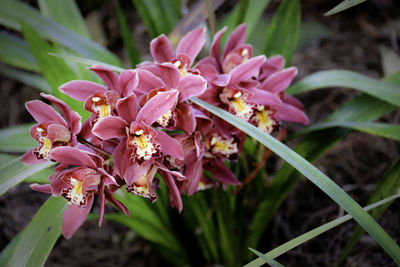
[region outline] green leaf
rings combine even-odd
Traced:
[[[273,259],[265,255],[254,249],[250,248],[248,249],[255,254],[260,258],[266,263],[272,267],[283,267],[285,266],[279,263]],[[260,265],[262,265],[261,263]]]
[[[345,215],[323,225],[292,239],[291,240],[276,248],[265,254],[260,254],[262,255],[257,254],[260,258],[256,259],[249,263],[244,266],[249,267],[261,266],[263,263],[264,257],[271,259],[277,258],[277,257],[302,244],[331,229],[338,226],[343,223],[348,221],[353,218],[349,215]],[[400,193],[398,193],[379,201],[364,208],[365,211],[370,211],[368,210],[374,209],[382,205],[387,205],[391,203],[395,199],[400,197]]]
[[[398,160],[380,181],[376,189],[371,196],[368,203],[373,203],[383,198],[391,195],[398,191],[400,187],[400,160]],[[361,227],[357,225],[351,237],[339,258],[335,266],[340,266],[342,262],[347,256],[358,242],[364,234],[365,232]],[[390,202],[376,209],[371,212],[371,216],[374,218],[380,217],[383,213],[391,204]]]
[[[125,70],[124,68],[119,67],[105,63],[98,61],[90,59],[72,55],[66,54],[49,53],[49,55],[61,58],[66,60],[69,61],[75,62],[87,65],[88,66],[97,65],[101,65],[107,67],[112,70],[119,72],[121,72]]]
[[[155,14],[154,10],[149,9],[148,6],[147,1],[143,0],[132,0],[139,14],[149,33],[152,38],[153,38],[157,36],[163,32],[163,28],[162,23],[160,24],[156,14]]]
[[[26,70],[35,71],[37,72],[39,69],[35,60],[32,54],[30,53],[29,48],[25,41],[13,35],[3,31],[0,31],[0,61],[11,66],[21,68]]]
[[[303,79],[289,87],[286,92],[292,95],[317,89],[333,87],[343,87],[355,89],[397,106],[400,107],[400,85],[378,80],[354,72],[343,70],[329,70],[327,71],[323,71],[317,72]]]
[[[46,260],[61,233],[62,216],[67,205],[66,200],[61,197],[52,197],[44,203],[29,224],[17,238],[16,240],[10,243],[10,248],[3,254],[1,254],[0,263],[4,266],[44,266]]]
[[[345,0],[330,10],[326,13],[325,12],[325,16],[329,16],[343,11],[354,6],[364,2],[367,0]]]
[[[41,37],[37,32],[28,25],[22,22],[22,31],[27,41],[33,55],[34,55],[37,62],[43,75],[46,79],[53,91],[52,91],[54,95],[68,104],[72,110],[76,111],[85,119],[89,117],[90,113],[84,109],[81,101],[78,101],[62,93],[58,89],[58,87],[67,82],[76,79],[75,73],[69,69],[64,60],[52,56],[47,53],[52,52],[56,52],[54,48],[43,39]]]
[[[301,176],[295,169],[285,162],[275,175],[270,185],[266,188],[264,193],[265,197],[261,202],[250,226],[250,231],[247,241],[248,246],[256,247],[261,235],[266,228],[269,222],[287,196]],[[325,121],[353,121],[364,122],[376,120],[383,115],[394,110],[395,107],[385,102],[365,94],[362,94],[349,101],[342,107],[329,116]],[[326,152],[332,146],[352,131],[345,129],[322,130],[324,131],[309,134],[296,146],[295,151],[310,161],[313,162]],[[390,76],[384,79],[387,82],[400,84],[400,74]]]
[[[336,127],[341,127],[348,128],[371,134],[393,139],[399,141],[400,141],[400,125],[398,124],[377,123],[363,122],[353,122],[328,122],[318,123],[311,126],[299,132],[298,134],[304,134],[325,129]]]
[[[267,30],[266,39],[264,49],[264,53],[268,56],[279,54],[283,55],[286,61],[286,65],[289,66],[293,55],[296,49],[299,37],[301,9],[299,0],[284,0],[279,7],[272,20]]]
[[[3,129],[0,130],[0,151],[5,152],[25,152],[31,149],[37,145],[37,142],[31,137],[30,133],[30,129],[34,124],[25,124],[21,125]]]
[[[53,171],[47,168],[53,165],[56,163],[48,161],[44,163],[33,165],[25,165],[21,163],[21,157],[18,157],[10,161],[4,162],[2,160],[0,167],[0,173],[2,174],[0,177],[0,195],[4,194],[7,191],[12,187],[18,184],[27,178],[34,175],[38,177],[48,177]]]
[[[52,93],[52,90],[46,81],[41,75],[28,72],[21,70],[8,67],[0,65],[0,73],[8,77],[16,80],[41,91],[48,93]]]
[[[19,0],[2,0],[0,3],[0,24],[15,30],[21,30],[20,22],[23,21],[45,38],[59,43],[83,56],[89,57],[97,60],[101,60],[116,65],[120,65],[118,58],[102,46],[60,25],[55,21],[41,15],[38,11]]]
[[[257,140],[294,167],[330,197],[345,210],[370,234],[393,259],[396,263],[400,264],[400,248],[371,216],[362,209],[353,199],[328,177],[301,156],[279,141],[252,125],[222,109],[213,106],[199,99],[191,98],[194,103],[206,109],[217,116],[238,128]]]
[[[116,9],[120,28],[125,50],[127,53],[131,63],[131,66],[135,66],[141,62],[140,55],[135,43],[129,27],[124,13],[120,5],[119,0],[115,2],[116,4]]]
[[[78,7],[75,2],[75,0],[40,0],[38,1],[41,13],[46,17],[52,19],[61,25],[65,27],[86,38],[90,39],[90,36],[84,20],[80,12]]]

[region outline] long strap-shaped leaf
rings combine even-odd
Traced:
[[[351,71],[343,70],[329,70],[327,71],[321,71],[310,75],[289,87],[286,92],[289,94],[296,94],[317,89],[333,87],[343,87],[355,89],[397,106],[400,107],[400,86],[395,84],[382,81],[365,76]]]
[[[341,127],[348,128],[380,136],[400,141],[400,125],[398,124],[377,123],[365,122],[324,122],[322,123],[315,124],[299,132],[298,134],[304,134],[324,129],[335,127]]]
[[[327,231],[353,218],[349,215],[345,215],[323,225],[292,239],[289,241],[274,249],[262,256],[265,256],[270,259],[273,259],[300,245]],[[400,197],[400,193],[396,194],[374,203],[364,208],[365,212],[375,208],[388,203]],[[250,267],[261,266],[264,262],[263,263],[264,258],[259,258],[245,265],[245,267]],[[260,257],[261,255],[256,254]]]
[[[305,159],[285,145],[271,136],[263,132],[254,126],[236,117],[228,112],[207,103],[199,99],[193,98],[191,100],[196,104],[206,109],[212,113],[230,123],[254,138],[260,142],[282,158],[294,167],[335,201],[355,219],[385,250],[393,259],[398,264],[400,264],[400,248],[371,216],[367,213],[345,192],[334,182]]]
[[[54,245],[61,233],[61,225],[63,213],[67,205],[65,199],[61,197],[52,197],[44,203],[27,227],[13,240],[0,256],[0,266],[43,266]]]
[[[367,0],[345,0],[343,1],[333,8],[326,13],[325,12],[325,16],[329,16],[343,11],[354,6],[366,1]]]

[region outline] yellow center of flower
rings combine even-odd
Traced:
[[[205,143],[206,149],[210,152],[206,153],[207,158],[208,157],[213,157],[212,153],[213,154],[220,154],[228,157],[234,155],[238,153],[238,148],[237,144],[234,139],[235,138],[226,139],[219,135],[213,135],[209,141]]]
[[[76,179],[71,177],[70,180],[71,185],[73,186],[72,190],[70,189],[66,191],[66,193],[65,197],[73,204],[80,206],[84,206],[86,203],[86,199],[82,191],[82,181],[80,181]]]
[[[135,132],[135,134],[134,138],[140,149],[142,149],[142,150],[146,148],[147,147],[147,143],[145,135],[143,134],[143,130],[138,130],[140,131]]]
[[[267,108],[266,110],[264,106],[259,106],[257,109],[255,118],[254,119],[256,126],[261,130],[267,133],[271,133],[274,129],[274,127],[278,124],[276,120],[274,120],[272,116],[274,112],[268,109]]]
[[[246,103],[244,99],[245,99],[242,93],[240,91],[236,93],[235,93],[231,99],[229,101],[231,105],[230,108],[231,113],[243,119],[244,120],[248,121],[250,118],[254,113],[253,109],[254,105],[255,104]]]

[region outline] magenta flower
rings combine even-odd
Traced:
[[[77,145],[76,136],[81,130],[81,116],[77,113],[73,111],[61,100],[53,96],[47,94],[41,93],[41,96],[56,105],[59,109],[63,116],[63,117],[50,106],[39,100],[35,100],[27,102],[26,105],[27,110],[38,123],[33,126],[30,130],[31,136],[40,144],[35,148],[28,151],[24,154],[21,161],[26,164],[36,164],[51,159],[50,154],[55,147],[62,146],[73,146]]]
[[[78,166],[72,168],[59,171],[49,177],[50,184],[42,185],[34,184],[31,186],[33,189],[41,192],[50,193],[54,196],[62,196],[67,199],[70,204],[64,214],[63,219],[62,232],[65,238],[70,238],[84,222],[93,204],[94,194],[99,194],[100,204],[99,226],[101,226],[104,218],[105,203],[105,199],[113,203],[125,213],[130,214],[125,206],[112,196],[111,185],[117,185],[115,179],[103,169],[103,159],[95,154],[71,147],[57,147],[51,153],[50,157],[64,166]]]

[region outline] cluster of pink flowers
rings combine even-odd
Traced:
[[[60,114],[49,105],[39,100],[27,102],[26,107],[37,123],[30,132],[40,145],[24,154],[22,161],[30,165],[49,160],[57,162],[56,173],[49,177],[50,184],[43,185],[33,184],[35,190],[65,197],[70,203],[64,215],[62,231],[66,238],[71,237],[85,220],[93,204],[94,195],[98,195],[100,206],[99,226],[103,221],[106,199],[128,215],[128,209],[112,195],[124,185],[126,191],[156,201],[158,181],[154,174],[159,174],[169,189],[171,205],[182,211],[181,194],[189,194],[220,185],[236,185],[240,183],[225,164],[225,160],[236,160],[242,148],[246,134],[192,103],[189,98],[196,97],[228,111],[268,133],[278,129],[281,121],[292,121],[307,124],[308,120],[299,101],[283,93],[297,73],[296,67],[284,68],[284,59],[280,56],[273,56],[268,59],[264,56],[252,57],[252,46],[245,43],[246,25],[240,25],[231,34],[222,55],[219,48],[221,38],[225,32],[225,27],[214,36],[209,56],[193,64],[205,42],[205,28],[191,31],[183,37],[174,52],[167,37],[163,35],[156,38],[150,43],[151,53],[156,62],[145,62],[119,74],[103,66],[94,66],[89,68],[103,80],[106,86],[87,81],[75,80],[62,85],[59,90],[77,100],[84,101],[84,108],[93,114],[82,125],[80,115],[70,109],[65,103],[51,95],[41,94],[46,99],[58,107]],[[215,179],[203,176],[203,170],[208,171]]]

